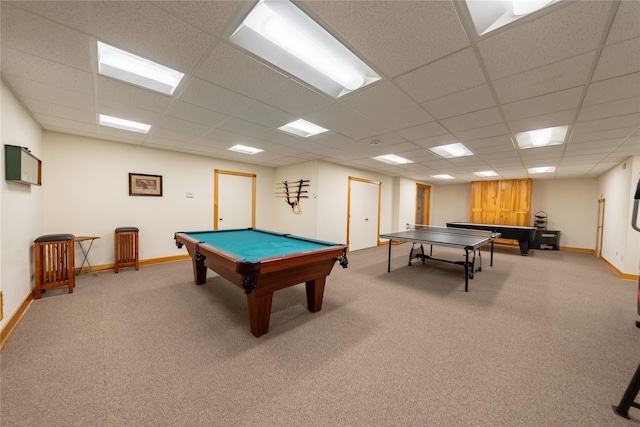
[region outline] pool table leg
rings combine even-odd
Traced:
[[[257,337],[267,333],[269,329],[269,324],[272,304],[273,292],[257,296],[255,292],[247,294],[247,299],[250,321],[251,332]]]
[[[308,310],[313,313],[320,311],[322,307],[323,297],[325,285],[326,277],[321,278],[306,282],[306,286],[307,304]]]
[[[194,275],[194,280],[197,285],[200,285],[206,283],[207,268],[204,263],[205,257],[198,253],[196,253],[192,258],[193,267]]]

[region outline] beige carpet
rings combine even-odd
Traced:
[[[392,271],[387,274],[387,246],[350,252],[348,270],[336,265],[327,280],[323,309],[314,315],[306,310],[304,284],[275,293],[269,334],[257,339],[250,333],[244,292],[209,271],[207,284],[195,286],[190,263],[185,261],[98,274],[78,276],[76,291],[70,295],[61,290],[49,291],[41,300],[35,300],[1,353],[1,425],[6,426],[595,426],[640,426],[640,410],[630,408],[631,421],[614,415],[610,406],[618,403],[640,360],[640,329],[635,328],[637,283],[616,278],[594,255],[556,251],[533,251],[525,258],[513,247],[497,247],[493,268],[485,251],[483,270],[470,281],[470,292],[464,293],[463,267],[437,262],[407,266],[409,244],[393,246]],[[436,256],[461,259],[461,250],[434,247]]]

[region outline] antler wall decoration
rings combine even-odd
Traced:
[[[308,191],[302,189],[305,187],[309,187],[310,180],[301,179],[296,181],[288,181],[286,180],[282,181],[276,185],[276,197],[281,198],[285,198],[286,203],[291,206],[293,214],[301,214],[302,212],[300,206],[300,199],[304,198],[308,198]]]

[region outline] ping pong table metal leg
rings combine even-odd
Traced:
[[[468,292],[469,269],[469,249],[465,247],[465,261],[464,265],[465,271],[465,292]]]
[[[412,266],[412,259],[421,259],[423,264],[425,263],[425,259],[431,257],[429,256],[425,256],[424,252],[424,248],[422,244],[417,248],[416,247],[416,242],[412,243],[412,247],[409,254],[408,266]]]
[[[390,272],[391,254],[392,241],[390,238],[389,242],[388,257],[388,272]]]
[[[640,392],[640,365],[639,365],[620,402],[618,406],[613,406],[614,412],[618,415],[625,418],[629,418],[628,411],[630,407],[632,407],[640,409],[640,404],[633,401]]]
[[[490,266],[494,265],[493,264],[493,260],[494,246],[494,242],[495,241],[491,240],[491,249],[490,262]]]

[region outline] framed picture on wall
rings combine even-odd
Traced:
[[[129,196],[162,196],[163,191],[162,176],[158,175],[153,175],[133,173],[129,173]]]

